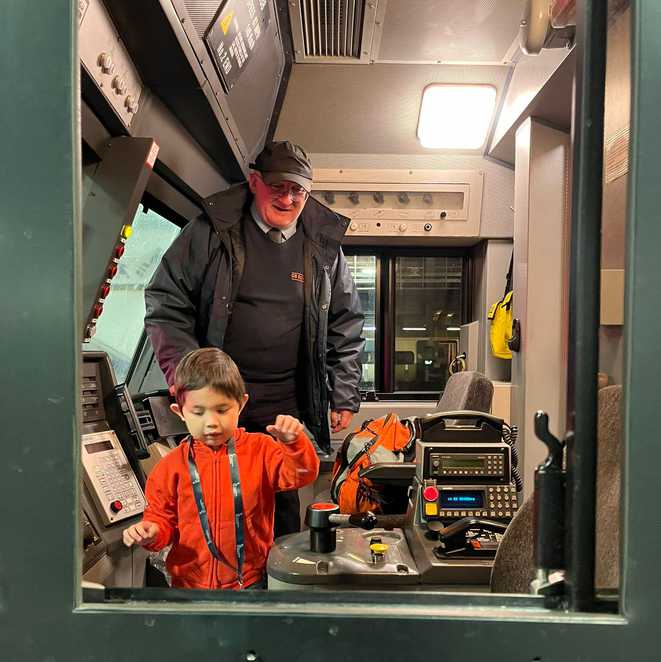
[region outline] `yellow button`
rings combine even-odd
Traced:
[[[383,554],[387,551],[388,547],[388,545],[383,543],[374,543],[370,545],[370,549],[373,553],[378,554]]]
[[[426,503],[425,506],[425,515],[430,516],[434,516],[438,515],[438,507],[437,503]]]
[[[132,226],[128,225],[124,225],[121,230],[120,234],[122,238],[129,239],[133,232],[133,230]]]

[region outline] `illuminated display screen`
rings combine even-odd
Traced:
[[[476,490],[441,490],[441,508],[484,508],[484,495],[482,491]]]
[[[452,458],[443,459],[443,469],[484,469],[484,460],[480,458]]]
[[[94,453],[101,452],[105,450],[112,450],[113,448],[111,441],[100,441],[102,442],[97,442],[89,444],[85,444],[86,451],[91,454]]]

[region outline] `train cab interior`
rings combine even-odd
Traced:
[[[205,212],[205,199],[247,178],[249,166],[268,140],[287,140],[305,147],[314,167],[313,198],[350,221],[342,245],[365,315],[360,411],[352,418],[352,431],[390,414],[416,421],[416,452],[398,467],[376,465],[371,477],[403,493],[404,506],[389,520],[360,513],[308,510],[313,503],[332,501],[331,471],[349,430],[333,435],[331,453],[319,449],[321,473],[314,484],[300,491],[304,531],[274,543],[268,562],[268,591],[381,591],[516,595],[549,607],[617,612],[620,584],[621,397],[624,369],[624,275],[629,126],[631,9],[627,0],[604,2],[601,74],[587,80],[581,63],[591,25],[578,26],[574,0],[149,0],[79,0],[77,18],[80,84],[82,255],[80,421],[80,568],[85,602],[186,599],[169,587],[163,556],[122,545],[122,529],[141,519],[147,475],[187,434],[182,422],[170,412],[171,395],[144,329],[144,291],[166,250],[186,225]],[[600,214],[590,261],[583,251],[576,204],[576,154],[582,144],[595,153]],[[497,353],[495,308],[506,310],[513,332]],[[573,287],[589,261],[599,290],[582,298]],[[588,329],[574,322],[587,306],[594,314]],[[580,115],[587,100],[595,100],[597,120]],[[594,462],[575,450],[589,436]],[[581,438],[581,410],[592,412]]]

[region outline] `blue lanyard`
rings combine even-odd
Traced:
[[[233,437],[227,442],[227,453],[229,461],[233,495],[237,566],[235,567],[227,560],[216,546],[211,535],[206,508],[204,503],[199,473],[196,465],[193,447],[193,439],[189,437],[188,466],[194,495],[203,534],[208,548],[213,557],[237,574],[239,585],[243,587],[244,539],[243,512],[243,505],[237,455],[236,455]]]

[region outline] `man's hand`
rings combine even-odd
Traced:
[[[275,423],[266,427],[266,431],[274,436],[278,440],[286,444],[294,441],[304,429],[302,423],[297,419],[288,415],[278,415],[276,418]]]
[[[159,526],[155,523],[147,521],[143,521],[133,525],[123,531],[123,541],[126,546],[130,548],[133,544],[137,544],[143,546],[151,544],[157,538],[159,531]]]
[[[331,430],[333,433],[346,429],[349,425],[353,415],[353,412],[346,410],[332,410],[330,414]]]

